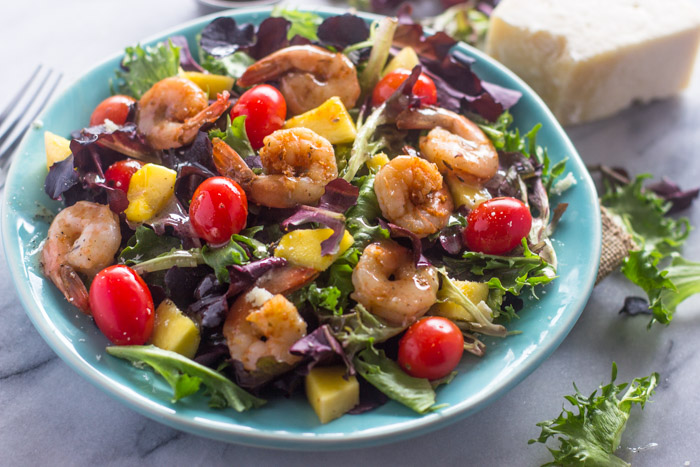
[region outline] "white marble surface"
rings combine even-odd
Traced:
[[[670,327],[655,326],[651,331],[646,331],[647,318],[629,319],[616,314],[625,296],[636,291],[619,277],[612,277],[596,288],[579,322],[558,350],[538,369],[507,395],[472,417],[421,438],[369,449],[331,453],[294,453],[253,448],[217,442],[176,431],[133,412],[88,383],[66,366],[41,339],[24,313],[4,267],[0,272],[0,465],[311,465],[415,465],[440,463],[446,465],[539,465],[550,458],[542,445],[528,445],[526,441],[540,433],[534,423],[557,415],[574,380],[585,393],[607,379],[613,359],[619,364],[621,381],[659,371],[662,381],[653,400],[643,412],[635,409],[618,454],[639,466],[669,466],[700,465],[700,430],[697,422],[700,411],[697,381],[700,377],[700,355],[697,342],[700,331],[700,296],[682,305]],[[0,1],[0,109],[39,62],[61,69],[69,82],[102,58],[158,31],[210,11],[191,0],[110,1],[82,0],[15,2]],[[679,97],[632,109],[616,117],[598,123],[570,129],[569,133],[586,162],[624,165],[633,172],[649,172],[674,178],[684,187],[700,183],[700,72],[687,92]],[[685,250],[685,257],[700,260],[700,230],[692,233]],[[686,213],[694,224],[700,225],[700,203]],[[650,447],[635,453],[634,448],[646,446]]]

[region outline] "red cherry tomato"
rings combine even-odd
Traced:
[[[117,125],[121,125],[125,124],[131,107],[136,101],[134,98],[123,95],[114,95],[101,102],[94,110],[90,119],[90,126],[93,126],[103,124],[107,118],[108,119]]]
[[[91,285],[89,293],[89,301],[92,315],[98,327],[111,342],[117,345],[141,345],[147,342],[151,335],[154,323],[154,305],[150,291],[141,277],[132,269],[123,265],[115,265],[104,269],[96,275]]]
[[[246,225],[248,210],[247,197],[242,188],[234,181],[226,177],[214,177],[206,179],[195,191],[189,210],[191,223],[199,237],[214,245],[221,244],[229,241],[231,235],[240,232]]]
[[[508,197],[490,199],[476,207],[469,215],[467,219],[467,226],[464,231],[464,240],[470,250],[488,254],[500,255],[510,251],[521,243],[522,239],[529,233],[532,223],[532,217],[528,207],[520,200]]]
[[[134,173],[138,171],[143,165],[143,163],[134,159],[124,159],[126,160],[117,161],[109,167],[105,173],[105,180],[109,185],[119,189],[126,193],[130,184],[130,180]]]
[[[464,348],[464,341],[462,333],[454,323],[446,318],[434,316],[421,319],[409,327],[399,343],[398,360],[399,365],[410,375],[419,378],[438,379],[448,375],[458,364],[462,356]]]
[[[380,105],[389,98],[410,75],[412,71],[404,69],[398,69],[383,77],[377,84],[374,89],[372,97],[372,103],[375,107]],[[437,92],[436,87],[432,79],[422,72],[412,90],[413,94],[419,97],[422,105],[432,105],[437,103]]]
[[[279,129],[284,125],[287,109],[286,102],[282,94],[275,88],[269,85],[258,85],[244,92],[233,107],[230,114],[232,119],[242,115],[247,115],[245,123],[246,132],[253,148],[257,150],[263,146],[263,140],[266,136]]]

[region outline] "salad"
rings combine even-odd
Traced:
[[[522,296],[555,279],[558,261],[550,238],[567,205],[550,208],[550,199],[574,184],[563,161],[552,165],[546,150],[535,143],[539,125],[524,135],[513,129],[509,108],[517,103],[520,93],[481,80],[471,69],[472,59],[450,49],[456,42],[442,32],[426,38],[420,25],[387,17],[370,25],[352,13],[323,19],[312,13],[279,10],[256,26],[221,17],[208,24],[197,38],[196,61],[185,37],[177,36],[151,47],[129,47],[112,83],[113,94],[95,108],[88,123],[66,138],[46,132],[47,169],[45,193],[66,204],[51,223],[41,254],[42,270],[71,304],[90,316],[109,341],[108,354],[154,368],[173,387],[175,401],[206,388],[211,407],[244,410],[262,406],[267,398],[304,390],[322,424],[347,413],[361,413],[392,399],[422,414],[436,408],[436,388],[451,381],[462,358],[480,358],[488,351],[481,336],[508,337],[507,326],[523,308]]]

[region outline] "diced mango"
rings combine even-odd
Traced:
[[[373,171],[378,171],[384,165],[389,162],[389,157],[384,153],[378,153],[370,158],[366,163],[368,168]]]
[[[217,95],[225,90],[231,90],[235,81],[232,77],[222,75],[197,72],[188,71],[180,73],[183,77],[193,82],[204,91],[208,93],[209,99],[215,99]]]
[[[354,141],[357,133],[354,122],[339,97],[336,96],[329,99],[318,107],[290,119],[286,121],[284,128],[289,128],[302,127],[310,129],[327,139],[330,143],[335,144],[349,143]]]
[[[127,195],[129,203],[125,213],[128,220],[134,222],[144,222],[150,219],[163,209],[173,195],[176,176],[175,171],[159,165],[150,163],[145,165],[135,173],[131,178]]]
[[[490,192],[483,187],[476,183],[471,183],[467,181],[463,181],[454,176],[450,175],[445,179],[450,190],[454,203],[456,207],[465,206],[470,210],[487,200],[491,198]]]
[[[345,414],[359,403],[359,385],[355,376],[349,376],[347,381],[344,377],[346,370],[346,366],[333,366],[331,367],[314,367],[305,378],[305,385],[308,401],[316,413],[321,423],[327,423]]]
[[[65,159],[71,154],[70,144],[70,140],[67,139],[46,130],[44,134],[44,139],[46,155],[46,161],[47,169],[49,169],[52,165]]]
[[[321,271],[326,269],[343,253],[353,244],[354,240],[350,233],[346,230],[340,242],[338,253],[331,255],[321,255],[321,243],[332,235],[333,230],[328,228],[320,229],[302,229],[293,231],[286,234],[282,237],[275,251],[275,256],[284,258],[294,265],[312,268]]]
[[[437,303],[433,305],[429,311],[429,314],[443,317],[454,320],[465,321],[475,321],[467,310],[457,304],[449,302],[444,303]],[[488,284],[484,282],[464,281],[453,280],[453,282],[464,294],[471,301],[476,305],[482,301],[486,301],[489,294],[489,288]]]
[[[188,358],[193,358],[195,355],[200,343],[200,334],[196,325],[193,320],[183,314],[175,304],[167,298],[158,307],[155,312],[155,320],[154,327],[151,339],[152,344],[162,349],[172,351],[180,354]]]
[[[384,69],[381,76],[383,77],[388,74],[398,69],[404,69],[411,70],[420,63],[419,59],[415,51],[412,47],[408,46],[400,50],[398,54],[394,56]]]

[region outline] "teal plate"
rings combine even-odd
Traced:
[[[66,137],[71,131],[84,125],[96,105],[109,95],[109,82],[123,55],[117,54],[91,70],[70,86],[42,115],[43,128],[31,130],[24,139],[9,173],[4,197],[2,234],[8,265],[20,298],[32,322],[46,341],[63,360],[82,376],[117,399],[150,418],[184,431],[224,441],[274,448],[297,449],[336,449],[373,445],[412,437],[439,428],[475,413],[514,387],[547,358],[569,333],[584,307],[594,285],[601,249],[601,231],[598,203],[593,183],[570,140],[540,98],[510,71],[480,52],[466,46],[459,47],[477,60],[473,68],[483,79],[523,92],[523,97],[512,111],[517,125],[523,132],[540,122],[544,125],[537,137],[556,161],[569,156],[568,166],[578,182],[557,201],[568,203],[569,207],[557,230],[554,242],[559,258],[559,278],[543,290],[539,301],[527,301],[520,318],[509,327],[523,332],[502,340],[486,338],[487,354],[481,360],[467,354],[459,366],[459,374],[452,383],[439,389],[437,402],[446,406],[432,413],[419,415],[393,401],[363,415],[345,416],[322,426],[302,395],[289,399],[270,400],[263,408],[244,413],[209,409],[204,396],[196,395],[174,404],[170,402],[170,389],[159,377],[106,354],[104,350],[108,343],[89,318],[67,304],[61,294],[41,273],[38,253],[49,226],[49,211],[56,213],[60,207],[43,193],[43,183],[46,172],[43,139],[44,129]],[[215,15],[193,21],[152,38],[144,43],[151,44],[175,34],[184,34],[194,45],[194,37]],[[269,7],[225,13],[241,22],[258,23],[269,15]],[[342,14],[342,10],[325,9],[320,12],[323,16]],[[363,14],[368,21],[377,17]]]

